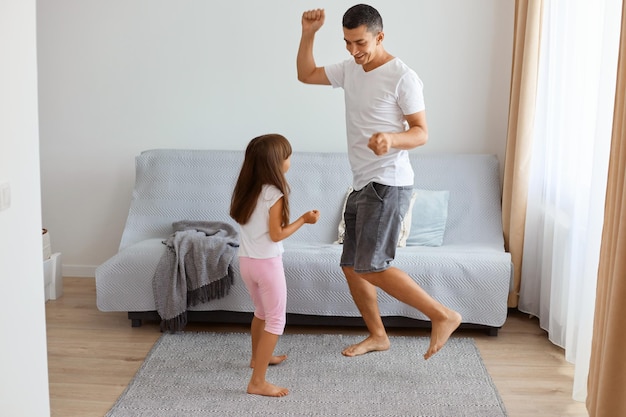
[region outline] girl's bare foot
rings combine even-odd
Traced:
[[[459,326],[462,320],[462,316],[456,311],[448,309],[447,319],[432,321],[432,325],[430,345],[428,350],[424,355],[424,359],[429,359],[443,347],[451,335]]]
[[[377,338],[370,335],[369,337],[357,344],[349,346],[342,351],[342,354],[345,356],[352,357],[362,355],[374,351],[384,351],[390,349],[390,342],[387,336]]]
[[[275,355],[270,358],[269,365],[277,365],[281,363],[287,359],[287,355]],[[251,360],[250,364],[250,368],[254,368],[255,364],[255,360]]]
[[[288,389],[283,387],[279,387],[268,382],[266,380],[261,384],[254,384],[250,382],[247,389],[247,393],[251,394],[275,397],[282,397],[288,395],[289,391]]]

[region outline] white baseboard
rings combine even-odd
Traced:
[[[76,277],[95,278],[95,270],[97,266],[87,265],[76,265],[62,264],[62,273],[63,277]]]

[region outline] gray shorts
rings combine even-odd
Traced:
[[[387,269],[395,256],[397,244],[399,238],[402,220],[408,209],[413,188],[412,186],[389,186],[371,182],[360,190],[352,192],[348,197],[344,214],[345,224],[345,234],[340,265],[354,268],[355,272],[360,273],[377,272]]]

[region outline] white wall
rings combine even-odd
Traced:
[[[49,409],[42,251],[37,99],[36,28],[36,0],[0,0],[0,184],[9,184],[11,203],[7,209],[0,211],[0,292],[2,298],[0,308],[0,415],[20,417],[45,416],[51,414]]]
[[[126,217],[134,176],[134,155],[148,148],[174,148],[243,149],[252,136],[276,131],[289,137],[297,151],[345,151],[342,91],[326,87],[302,85],[296,79],[295,58],[300,35],[300,18],[303,10],[318,7],[326,8],[326,25],[318,35],[315,53],[320,66],[346,58],[340,18],[353,1],[236,0],[217,2],[201,0],[168,1],[164,0],[57,0],[53,2],[40,0],[38,4],[38,35],[43,223],[51,233],[52,249],[63,253],[65,276],[92,276],[94,268],[116,252]],[[449,152],[496,153],[503,161],[507,120],[514,11],[514,0],[377,0],[371,2],[384,16],[386,49],[413,67],[424,81],[430,142],[416,152]]]

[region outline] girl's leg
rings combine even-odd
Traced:
[[[240,270],[241,276],[255,306],[255,310],[251,326],[251,343],[252,345],[250,367],[254,369],[255,363],[256,348],[265,326],[265,314],[259,288],[258,278],[254,273],[256,260],[246,257],[240,257]],[[287,357],[285,354],[278,356],[271,356],[269,364],[274,366],[284,361]]]
[[[256,349],[261,333],[264,327],[264,321],[265,313],[263,309],[263,305],[259,293],[259,287],[257,278],[254,273],[255,267],[254,268],[255,260],[248,257],[239,257],[240,267],[240,271],[241,277],[247,289],[255,308],[254,314],[251,324],[251,356],[250,367],[254,368]]]
[[[254,394],[277,397],[281,397],[288,394],[288,389],[274,385],[266,381],[266,372],[275,347],[277,343],[279,336],[263,330],[258,341],[255,354],[256,361],[252,375],[247,390],[248,394]]]
[[[254,314],[251,325],[251,341],[252,345],[250,367],[253,368],[255,367],[256,358],[256,354],[260,338],[261,338],[265,325],[265,321],[260,319]]]
[[[283,333],[285,324],[286,290],[286,285],[281,257],[265,259],[255,264],[255,274],[258,278],[258,289],[257,296],[260,300],[264,314],[263,320],[257,320],[252,324],[256,332],[254,357],[253,372],[248,388],[248,393],[272,396],[283,396],[288,394],[288,389],[271,384],[266,379],[266,372],[269,365],[278,360],[282,362],[287,356],[274,356],[273,353],[279,337]]]
[[[255,315],[252,320],[251,329],[252,354],[250,363],[250,367],[254,369],[256,362],[256,354],[258,347],[259,341],[263,334],[265,327],[265,320],[261,320]],[[287,359],[287,355],[272,355],[269,360],[269,365],[276,365],[281,363]]]

